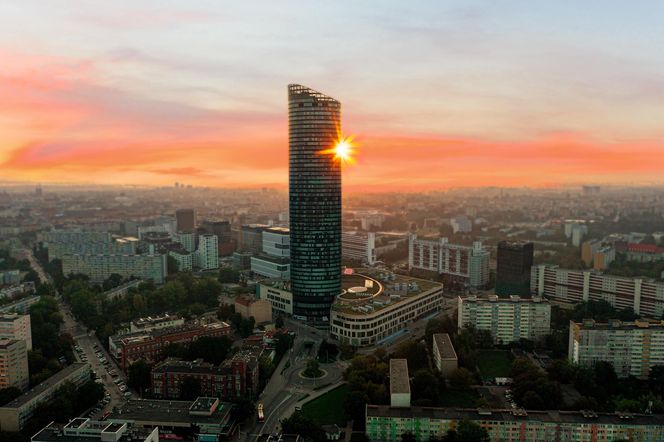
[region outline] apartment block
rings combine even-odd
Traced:
[[[373,232],[349,231],[344,231],[342,234],[342,258],[368,264],[369,265],[374,265],[377,259],[376,246],[376,234]]]
[[[68,254],[61,257],[64,275],[81,273],[90,277],[90,281],[94,283],[101,283],[113,273],[119,274],[124,278],[134,277],[146,280],[151,280],[158,284],[163,283],[167,272],[167,266],[166,255],[157,254],[125,255],[101,254],[94,255],[86,254]]]
[[[532,274],[531,291],[540,296],[544,296],[553,301],[568,303],[577,303],[592,300],[604,300],[618,309],[633,309],[636,314],[647,317],[660,319],[664,313],[664,282],[656,281],[651,279],[606,275],[596,270],[572,270],[550,265],[538,265],[533,267]]]
[[[28,314],[15,314],[0,314],[0,339],[8,339],[21,340],[25,341],[26,347],[28,351],[32,350],[32,341],[30,315]]]
[[[505,344],[523,339],[539,341],[550,332],[551,306],[547,300],[539,296],[527,297],[522,297],[514,295],[507,298],[502,298],[495,295],[479,296],[470,295],[464,298],[458,296],[458,326],[460,330],[467,327],[471,326],[478,330],[485,330],[491,333],[494,343],[499,344]]]
[[[584,366],[592,366],[597,362],[602,361],[610,363],[620,378],[632,376],[642,379],[647,379],[651,368],[657,365],[664,365],[664,322],[650,323],[646,321],[624,322],[617,320],[612,320],[605,323],[600,323],[593,320],[586,320],[579,323],[570,321],[568,358],[570,362]]]
[[[410,407],[411,399],[410,381],[408,368],[407,359],[390,359],[389,370],[390,368],[390,403],[391,407]]]
[[[432,352],[435,366],[446,379],[458,368],[458,359],[449,334],[445,333],[437,333],[433,335]]]
[[[193,263],[194,267],[203,270],[211,270],[219,268],[218,249],[218,237],[212,234],[201,234],[198,239],[198,246],[196,251],[193,256]]]
[[[29,375],[27,350],[25,341],[21,340],[2,338],[0,341],[0,389],[15,387],[21,390],[25,390],[29,385]]]

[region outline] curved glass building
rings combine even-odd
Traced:
[[[293,315],[318,326],[329,326],[330,308],[336,296],[341,293],[341,163],[330,150],[334,148],[339,139],[341,121],[340,102],[321,93],[300,85],[288,85],[289,113],[289,197],[291,264],[291,288],[293,295]]]

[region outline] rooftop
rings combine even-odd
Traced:
[[[522,421],[568,423],[589,423],[637,425],[664,425],[664,415],[648,415],[628,413],[598,413],[591,411],[571,411],[543,410],[531,411],[504,409],[467,409],[420,407],[415,406],[406,408],[398,408],[385,405],[367,405],[366,414],[367,418],[372,417],[417,418],[465,420],[480,421],[484,420],[499,421]]]
[[[433,341],[434,345],[438,348],[439,353],[443,359],[452,359],[456,360],[457,356],[450,338],[449,334],[445,333],[437,333],[433,335]]]
[[[93,421],[89,419],[75,418],[64,426],[53,422],[41,430],[31,438],[33,442],[87,442],[102,441],[102,436],[108,440],[112,440],[118,442],[144,442],[154,430],[154,428],[143,428],[130,425],[132,424],[115,422],[111,423],[107,421]],[[108,434],[112,432],[112,436]]]
[[[535,303],[548,304],[549,302],[547,299],[540,296],[527,296],[511,295],[507,297],[500,296],[490,293],[491,294],[477,295],[469,295],[465,297],[458,296],[464,302],[480,302],[478,303],[487,302],[503,302],[508,303],[512,302],[519,303]]]
[[[410,394],[410,389],[408,368],[407,359],[390,359],[390,394]]]
[[[660,330],[664,330],[664,321],[655,321],[637,320],[632,322],[624,321],[617,319],[612,319],[606,322],[600,322],[590,319],[586,319],[586,320],[579,322],[570,321],[575,324],[580,328],[587,330],[628,330],[641,329]]]
[[[25,392],[17,398],[6,404],[2,408],[19,408],[42,394],[48,389],[61,382],[79,370],[84,367],[90,368],[89,363],[76,362],[65,368],[31,389]]]
[[[140,422],[150,422],[158,425],[162,424],[166,426],[182,426],[187,427],[197,424],[205,423],[210,424],[223,424],[229,419],[229,415],[232,405],[221,401],[211,414],[202,415],[197,413],[197,408],[193,408],[200,399],[207,400],[211,398],[199,398],[195,401],[158,400],[140,399],[136,399],[130,400],[119,407],[108,416],[108,419],[112,421],[133,420]]]

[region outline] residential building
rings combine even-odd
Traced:
[[[164,349],[172,343],[187,344],[202,337],[212,337],[229,336],[231,332],[231,326],[223,322],[201,323],[195,321],[181,325],[155,329],[145,332],[132,333],[121,335],[116,335],[109,337],[109,353],[119,361],[120,366],[124,371],[132,363],[140,359],[150,362],[159,361],[163,356]]]
[[[194,209],[179,209],[175,211],[176,223],[176,227],[178,232],[193,232],[196,227],[196,215]]]
[[[472,221],[465,216],[461,216],[450,219],[450,225],[453,229],[453,233],[468,233],[472,232]]]
[[[171,257],[176,260],[178,271],[192,271],[193,269],[194,254],[183,249],[177,250],[170,250],[167,255]]]
[[[584,236],[588,233],[588,229],[587,225],[583,224],[577,224],[572,227],[572,232],[571,237],[573,246],[577,247],[581,246]]]
[[[626,413],[597,413],[590,411],[566,411],[548,410],[526,411],[519,409],[470,409],[419,407],[397,408],[384,405],[366,405],[366,434],[371,442],[401,442],[403,433],[410,432],[418,442],[427,442],[431,436],[441,438],[447,435],[448,431],[456,429],[461,421],[472,421],[486,430],[491,441],[509,442],[542,441],[553,442],[584,441],[593,442],[626,440],[644,442],[658,442],[664,440],[664,415],[653,415]]]
[[[17,270],[8,270],[0,271],[0,285],[10,285],[19,284],[21,280],[20,270],[16,269]]]
[[[6,287],[0,288],[0,299],[9,298],[15,298],[25,294],[35,293],[35,283],[31,281],[28,281]]]
[[[411,395],[409,375],[407,359],[390,359],[390,403],[391,407],[410,407],[411,401]]]
[[[126,255],[90,255],[68,254],[62,257],[63,272],[65,275],[81,273],[87,275],[92,283],[100,283],[107,279],[110,275],[116,273],[126,279],[133,277],[145,280],[151,280],[158,284],[163,283],[167,272],[166,255],[156,254]]]
[[[248,318],[253,317],[256,323],[271,322],[272,320],[272,305],[270,301],[266,299],[258,299],[248,296],[238,296],[235,300],[235,312],[240,314],[244,318]]]
[[[261,350],[256,348],[252,350],[242,350],[219,365],[207,363],[202,360],[188,361],[169,359],[155,365],[151,371],[151,381],[152,393],[155,398],[168,399],[181,399],[181,387],[185,378],[195,378],[201,386],[201,394],[205,396],[218,397],[224,400],[233,400],[244,396],[255,397],[259,392],[259,362]]]
[[[167,313],[162,314],[154,317],[150,316],[134,320],[130,322],[130,332],[135,333],[140,332],[144,333],[160,329],[181,326],[185,324],[184,318],[178,315],[171,315]]]
[[[402,332],[413,322],[428,316],[440,310],[444,304],[443,285],[439,283],[370,269],[359,269],[350,274],[345,274],[343,278],[343,287],[344,293],[338,296],[331,310],[330,336],[340,342],[362,347],[378,345]]]
[[[592,367],[596,362],[603,361],[612,365],[618,377],[623,378],[630,376],[647,380],[651,367],[664,364],[664,322],[650,323],[646,321],[624,322],[617,320],[611,320],[605,323],[597,322],[593,320],[586,320],[582,322],[570,321],[568,356],[570,362],[583,366]]]
[[[625,244],[616,244],[616,246],[619,250],[620,253],[624,255],[627,261],[634,261],[643,263],[650,262],[660,261],[664,259],[664,248],[653,244],[631,243],[627,243]]]
[[[218,241],[217,236],[210,234],[201,234],[198,239],[198,247],[194,255],[194,267],[204,270],[211,270],[219,268],[218,249]]]
[[[9,313],[28,314],[31,306],[37,303],[41,298],[40,296],[34,295],[25,297],[4,305],[0,309],[0,313],[4,314]]]
[[[515,295],[506,298],[502,298],[495,295],[489,295],[481,296],[471,295],[464,298],[458,296],[458,326],[460,330],[467,327],[472,327],[478,330],[484,330],[491,333],[494,343],[499,344],[506,344],[524,339],[535,341],[540,341],[550,332],[551,306],[547,300],[539,296],[535,296],[526,298]]]
[[[489,268],[490,252],[478,241],[469,246],[450,244],[448,238],[431,239],[427,238],[419,238],[415,235],[409,235],[409,268],[443,275],[462,282],[471,287],[479,288],[487,285],[490,277]]]
[[[330,308],[336,296],[341,293],[341,160],[335,156],[334,151],[341,129],[341,105],[339,101],[304,86],[292,84],[288,88],[289,122],[289,197],[291,256],[291,287],[294,302],[293,307],[295,317],[306,320],[314,326],[329,327]]]
[[[53,422],[50,423],[31,438],[31,442],[159,442],[159,429],[155,426],[151,428],[137,428],[131,422],[125,421],[117,421],[111,422],[106,420],[100,421],[77,417],[71,420],[64,425]]]
[[[449,334],[445,333],[435,333],[433,337],[432,351],[434,363],[437,368],[445,378],[449,378],[458,367],[458,359]]]
[[[32,350],[32,340],[30,316],[29,314],[15,314],[0,314],[0,339],[12,339],[25,341],[27,351]]]
[[[638,315],[660,319],[664,313],[664,282],[656,281],[651,279],[609,275],[593,270],[578,270],[566,269],[550,265],[537,265],[532,268],[532,290],[539,295],[547,297],[549,300],[572,304],[592,300],[605,300],[617,309],[632,309]]]
[[[603,270],[607,268],[615,259],[616,255],[616,249],[609,245],[605,245],[598,249],[595,253],[593,257],[593,268],[596,270]]]
[[[291,316],[293,313],[293,295],[291,291],[289,291],[289,284],[282,281],[265,281],[256,285],[257,295],[258,299],[267,300],[272,304],[272,310]]]
[[[345,259],[356,261],[363,264],[373,265],[377,262],[376,247],[376,234],[373,232],[349,231],[344,231],[342,234],[342,257]]]
[[[185,251],[192,253],[196,251],[196,233],[193,231],[179,231],[173,236],[173,240],[178,243],[181,244]]]
[[[63,369],[43,382],[27,391],[17,398],[11,401],[0,408],[0,431],[15,432],[20,431],[28,420],[32,417],[39,404],[51,401],[58,390],[66,383],[70,382],[76,386],[80,386],[91,379],[91,372],[89,364],[85,363],[75,363]]]
[[[0,341],[0,390],[5,388],[14,387],[24,391],[29,385],[28,357],[26,343],[24,340],[1,338]]]
[[[531,268],[533,264],[534,250],[533,243],[529,242],[512,241],[502,241],[498,244],[497,253],[497,259],[496,282],[495,293],[500,296],[521,295],[526,295],[530,294],[530,288]]]
[[[581,258],[584,262],[585,265],[589,267],[593,265],[593,261],[596,253],[602,248],[602,242],[596,239],[593,239],[586,241],[582,244],[581,253]]]
[[[233,268],[240,270],[247,270],[251,268],[251,259],[254,255],[250,252],[234,252],[232,257],[233,263]]]

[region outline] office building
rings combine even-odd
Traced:
[[[219,268],[218,249],[218,237],[212,234],[203,234],[199,236],[198,243],[198,247],[193,257],[194,259],[194,267],[203,270],[211,270]]]
[[[528,295],[530,291],[531,268],[533,264],[534,250],[533,243],[527,242],[516,242],[502,241],[498,244],[497,253],[497,261],[496,282],[495,293],[500,296],[519,295]]]
[[[590,411],[567,411],[547,410],[527,411],[519,409],[508,410],[444,408],[422,407],[396,408],[383,405],[366,405],[366,434],[371,442],[400,442],[404,433],[411,433],[417,441],[428,441],[431,436],[441,438],[447,435],[448,431],[456,429],[459,423],[463,421],[474,422],[486,430],[491,441],[510,442],[560,442],[585,441],[592,442],[625,440],[644,442],[658,442],[664,440],[664,416],[627,413],[597,413]]]
[[[54,397],[55,393],[66,383],[71,383],[78,387],[91,380],[91,372],[89,364],[85,363],[75,363],[63,369],[43,382],[27,391],[17,398],[11,401],[0,408],[0,431],[15,432],[20,431],[26,423],[33,415],[39,404],[51,401]]]
[[[251,259],[254,255],[250,252],[233,252],[232,258],[233,268],[239,270],[249,270],[251,267]]]
[[[458,359],[449,334],[445,333],[437,333],[433,335],[432,351],[434,363],[437,368],[445,378],[449,378],[458,367]]]
[[[26,342],[22,340],[0,338],[0,390],[5,388],[14,387],[24,391],[29,385],[28,355],[27,352]]]
[[[409,375],[407,359],[390,359],[389,370],[390,368],[390,407],[410,407],[411,401],[411,395]]]
[[[351,260],[363,264],[373,265],[377,262],[376,245],[376,234],[373,232],[349,231],[344,231],[342,234],[342,257],[347,260]]]
[[[290,236],[289,229],[281,227],[273,227],[262,230],[262,249],[260,254],[251,257],[251,271],[256,275],[271,279],[290,280]]]
[[[193,232],[196,227],[196,217],[194,209],[178,209],[175,214],[176,218],[176,227],[178,232]]]
[[[359,269],[350,274],[343,274],[343,293],[337,297],[331,311],[330,336],[340,342],[361,347],[378,345],[403,332],[413,322],[433,314],[441,309],[444,303],[443,292],[443,285],[439,283],[370,269]]]
[[[145,333],[154,330],[184,325],[184,318],[178,315],[171,315],[166,313],[154,317],[150,316],[134,320],[130,322],[130,333],[134,333],[141,332]]]
[[[225,220],[205,220],[201,226],[201,233],[209,233],[217,236],[218,242],[218,252],[219,256],[227,256],[232,254],[235,250],[235,241],[233,236],[230,222]]]
[[[126,255],[90,255],[68,254],[62,257],[63,274],[86,274],[92,283],[101,283],[112,274],[119,274],[125,279],[133,277],[145,280],[151,280],[157,284],[163,283],[167,272],[167,264],[166,255],[156,254]]]
[[[269,225],[259,224],[247,224],[241,226],[240,233],[240,237],[239,252],[248,252],[257,255],[261,253],[263,249],[263,232],[271,227]]]
[[[30,316],[29,314],[0,314],[0,339],[12,339],[25,341],[27,350],[32,350],[32,340]]]
[[[31,438],[31,442],[159,442],[159,429],[155,426],[151,428],[137,428],[131,422],[123,421],[99,421],[78,417],[71,420],[65,425],[59,424],[52,422],[42,429]]]
[[[210,364],[202,360],[188,361],[169,359],[155,365],[151,371],[151,390],[154,397],[160,399],[180,399],[182,394],[181,388],[184,380],[188,378],[196,379],[201,386],[200,394],[205,396],[218,397],[224,400],[232,400],[242,397],[255,397],[259,392],[259,361],[262,351],[259,347],[248,350],[241,350],[219,365]]]
[[[596,362],[603,361],[612,365],[618,377],[623,378],[631,376],[641,379],[647,379],[653,366],[664,365],[664,322],[650,323],[646,321],[624,322],[617,320],[611,320],[605,323],[597,322],[593,320],[586,320],[582,322],[570,321],[568,356],[570,362],[591,368]]]
[[[617,309],[633,309],[636,314],[647,317],[660,319],[664,313],[664,282],[643,278],[607,275],[594,270],[580,270],[564,269],[557,266],[545,265],[537,265],[532,268],[532,291],[553,301],[572,304],[592,300],[604,300]]]
[[[271,303],[273,311],[279,312],[289,316],[293,315],[293,294],[289,290],[289,284],[283,281],[277,280],[279,281],[265,281],[256,285],[256,292],[258,299],[267,300]]]
[[[240,314],[244,318],[248,318],[253,317],[256,323],[270,322],[272,319],[272,305],[270,301],[266,299],[258,299],[248,296],[237,296],[234,304],[235,312]]]
[[[288,85],[289,111],[289,201],[291,253],[291,286],[294,302],[294,316],[304,319],[311,323],[325,327],[329,325],[330,308],[336,296],[341,293],[341,160],[334,155],[334,148],[338,142],[341,129],[341,103],[321,93],[300,85]]]
[[[472,246],[450,244],[448,238],[420,238],[416,235],[409,235],[409,268],[412,270],[443,275],[451,280],[460,282],[470,287],[481,288],[488,284],[490,275],[489,268],[490,252],[478,241],[474,242]]]
[[[463,298],[458,296],[458,330],[469,327],[490,332],[495,344],[506,344],[524,339],[535,341],[540,341],[550,332],[551,306],[546,299],[536,296],[526,298],[515,295],[505,298],[494,295],[477,296],[471,295]]]

